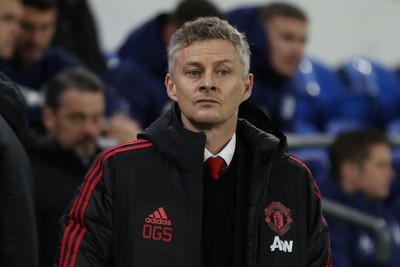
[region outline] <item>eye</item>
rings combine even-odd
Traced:
[[[187,74],[191,76],[196,77],[201,75],[201,71],[197,70],[191,70],[187,71]]]
[[[231,72],[229,70],[225,69],[221,69],[216,72],[222,76],[225,76],[229,74]]]

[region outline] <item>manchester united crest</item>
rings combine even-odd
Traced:
[[[293,222],[293,219],[291,217],[291,210],[279,202],[272,202],[264,211],[266,216],[265,220],[269,227],[274,231],[280,236],[284,235],[290,228],[290,226]]]

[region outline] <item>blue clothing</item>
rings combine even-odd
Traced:
[[[242,7],[229,12],[226,15],[228,21],[240,31],[245,33],[249,42],[251,51],[251,63],[250,70],[254,75],[254,83],[252,96],[249,101],[256,105],[269,115],[276,124],[285,131],[295,132],[303,134],[313,134],[326,130],[326,122],[338,116],[336,111],[337,101],[341,89],[339,81],[332,71],[322,63],[306,57],[302,61],[299,70],[291,76],[285,76],[277,72],[273,67],[270,58],[270,51],[268,37],[261,20],[259,14],[261,7]]]
[[[392,234],[392,256],[389,263],[378,263],[374,257],[376,250],[376,237],[372,234],[361,228],[333,217],[325,214],[327,220],[331,238],[332,260],[333,266],[342,267],[396,267],[400,266],[400,228],[398,223],[395,219],[393,213],[384,205],[383,201],[370,201],[360,192],[349,195],[344,193],[336,181],[331,178],[320,182],[320,189],[325,198],[333,200],[373,216],[384,218]]]
[[[266,33],[259,18],[258,14],[260,7],[246,7],[231,11],[226,14],[226,19],[241,32],[245,33],[249,42],[251,51],[251,61],[250,72],[254,74],[254,80],[253,91],[249,101],[257,106],[270,116],[275,123],[284,131],[295,131],[296,93],[292,78],[281,75],[274,70],[271,65],[269,51],[269,45],[266,37]]]
[[[159,14],[138,28],[132,31],[125,42],[119,50],[117,56],[120,61],[116,66],[112,67],[103,77],[107,84],[114,87],[118,93],[128,101],[130,106],[130,115],[141,123],[142,128],[146,128],[162,114],[166,106],[169,106],[170,100],[167,95],[165,85],[165,77],[168,69],[167,50],[167,45],[163,37],[163,30],[168,18],[168,14]]]
[[[41,92],[44,85],[62,71],[70,67],[76,67],[81,66],[81,62],[71,54],[59,48],[48,48],[44,53],[42,58],[31,66],[26,68],[22,66],[15,60],[4,61],[0,60],[0,71],[4,72],[10,79],[16,83],[34,91]],[[128,112],[129,110],[129,104],[113,90],[107,88],[106,93],[106,114],[109,115],[117,111]],[[32,127],[38,127],[38,130],[41,130],[41,105],[29,106],[29,100],[28,103],[28,118],[29,122]]]
[[[27,87],[31,89],[39,91],[44,84],[58,73],[64,69],[69,67],[76,66],[80,65],[80,63],[76,58],[64,51],[60,49],[53,48],[49,48],[44,54],[42,58],[31,66],[27,68],[24,68],[14,61],[0,61],[0,70],[4,72],[13,81],[19,84]]]
[[[129,112],[130,116],[139,122],[143,128],[145,128],[158,118],[169,105],[170,100],[166,92],[164,82],[161,83],[160,79],[155,77],[140,65],[131,60],[121,60],[116,66],[110,67],[108,71],[102,77],[108,88],[113,90],[127,101],[129,105]]]
[[[35,91],[40,92],[44,84],[55,76],[61,71],[66,68],[80,65],[78,60],[63,50],[55,48],[48,48],[41,59],[32,65],[26,68],[19,64],[18,60],[12,60],[6,61],[0,60],[0,70],[6,74],[12,81],[29,89]],[[38,103],[32,103],[28,100],[27,102],[28,120],[31,126],[40,130],[41,126],[41,105]]]
[[[150,73],[164,83],[164,80],[168,65],[167,60],[167,51],[166,49],[167,45],[163,39],[163,28],[167,21],[168,15],[166,14],[160,14],[133,31],[129,36],[118,52],[118,57],[124,60],[126,59],[134,61],[141,65],[144,70]]]

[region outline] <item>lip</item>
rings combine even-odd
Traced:
[[[206,98],[202,98],[197,100],[196,99],[196,103],[203,104],[217,104],[220,102],[214,99]]]

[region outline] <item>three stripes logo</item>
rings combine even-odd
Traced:
[[[172,222],[168,218],[166,213],[163,207],[161,207],[149,215],[144,219],[145,223],[142,231],[142,235],[144,239],[151,239],[157,241],[172,242]]]

